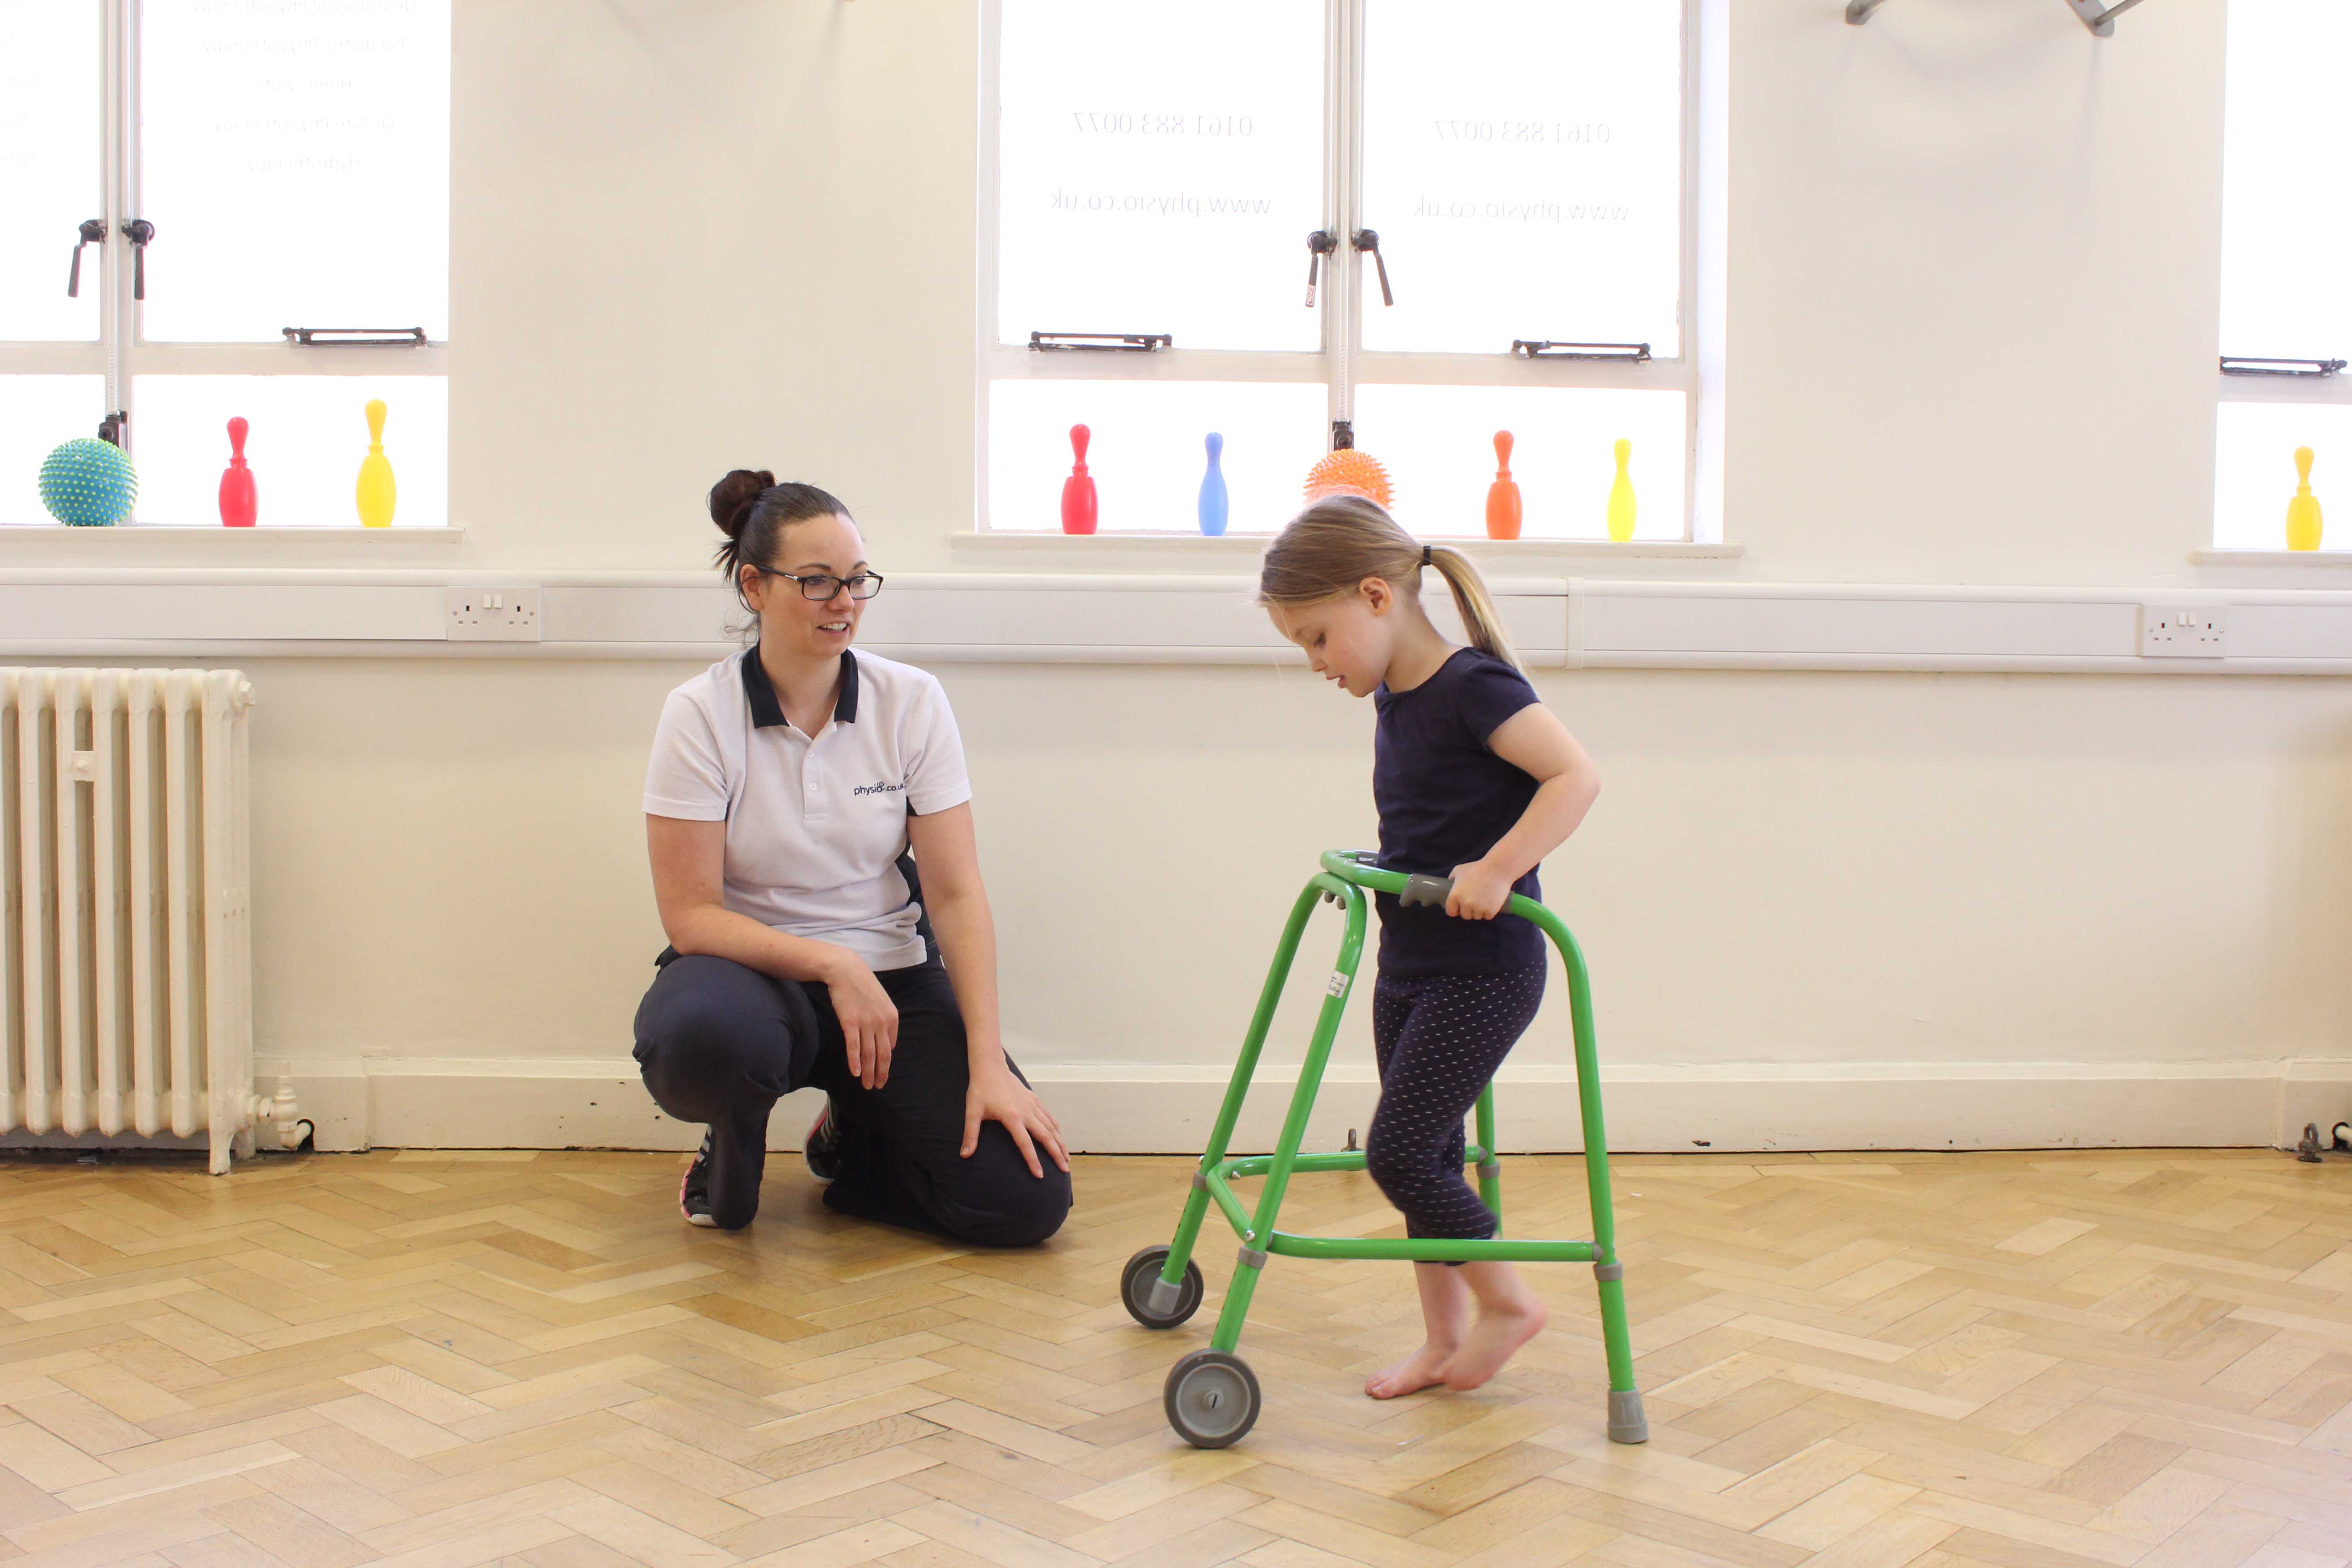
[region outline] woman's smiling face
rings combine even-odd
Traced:
[[[827,599],[814,600],[804,597],[801,584],[789,579],[823,575],[843,580],[867,570],[865,547],[856,524],[846,515],[836,513],[801,520],[784,528],[778,560],[764,563],[764,571],[747,566],[742,573],[745,601],[759,616],[762,645],[786,657],[818,658],[839,654],[853,643],[865,606],[843,584]]]

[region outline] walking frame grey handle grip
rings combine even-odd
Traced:
[[[1399,896],[1400,905],[1406,907],[1420,905],[1444,908],[1454,889],[1452,879],[1422,874],[1408,875],[1404,889]]]

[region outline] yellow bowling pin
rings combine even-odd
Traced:
[[[370,448],[361,466],[356,484],[356,504],[362,525],[372,528],[390,527],[396,507],[396,489],[394,473],[383,448],[383,435],[387,411],[386,404],[379,398],[366,403],[365,413],[370,433]]]
[[[2298,486],[2287,508],[2285,522],[2287,547],[2292,551],[2317,551],[2323,535],[2321,505],[2309,486],[2309,476],[2314,458],[2314,449],[2305,447],[2296,448],[2294,458],[2298,474]]]
[[[1631,542],[1634,535],[1636,518],[1636,501],[1628,469],[1631,448],[1630,440],[1619,439],[1614,446],[1616,472],[1607,502],[1607,533],[1612,542]]]

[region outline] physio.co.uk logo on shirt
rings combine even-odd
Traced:
[[[853,796],[860,796],[901,793],[906,787],[904,784],[883,782],[866,785],[854,786]]]

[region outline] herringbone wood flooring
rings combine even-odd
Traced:
[[[1242,1346],[1268,1395],[1257,1431],[1233,1451],[1195,1453],[1168,1432],[1159,1399],[1169,1363],[1203,1341],[1234,1247],[1220,1228],[1202,1246],[1213,1297],[1192,1325],[1164,1335],[1133,1327],[1115,1300],[1118,1264],[1171,1228],[1188,1162],[1086,1159],[1072,1225],[1042,1252],[984,1256],[831,1218],[790,1159],[772,1162],[765,1214],[743,1235],[688,1230],[674,1210],[678,1158],[614,1153],[393,1153],[269,1160],[219,1181],[178,1164],[0,1164],[0,1556],[30,1565],[520,1564],[1089,1564],[1671,1565],[2340,1565],[2352,1556],[2352,1163],[2304,1166],[2270,1152],[1624,1159],[1617,1165],[1633,1331],[1654,1438],[1638,1450],[1602,1441],[1602,1363],[1585,1268],[1532,1268],[1555,1306],[1554,1328],[1486,1391],[1376,1405],[1358,1392],[1364,1369],[1414,1339],[1413,1291],[1402,1265],[1274,1261]],[[1505,1203],[1517,1235],[1584,1233],[1579,1162],[1507,1160]],[[1286,1228],[1380,1232],[1394,1219],[1361,1175],[1301,1177]]]

